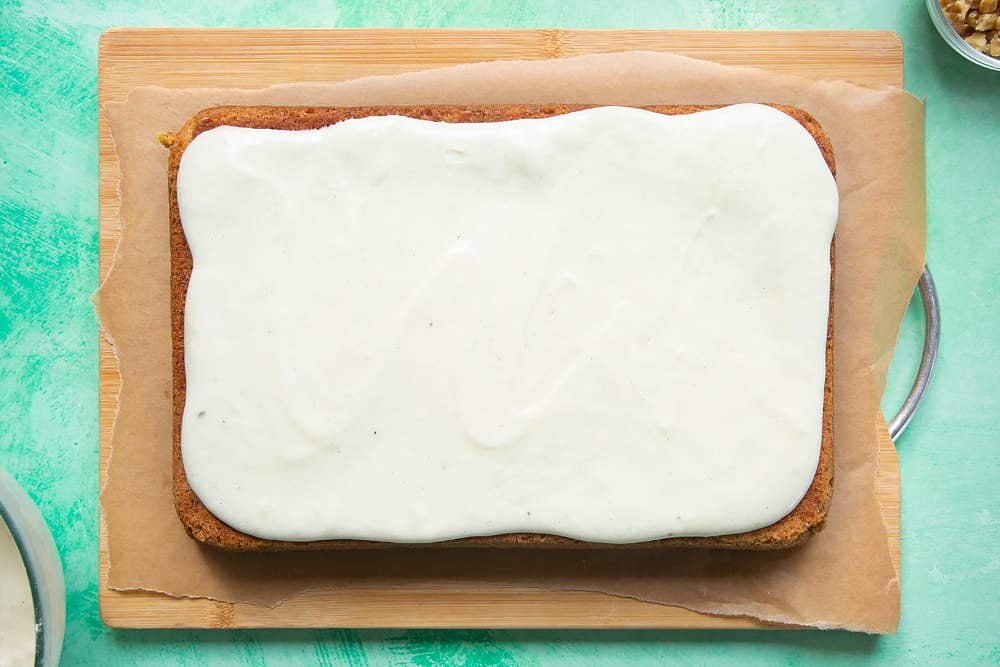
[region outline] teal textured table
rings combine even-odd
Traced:
[[[922,2],[878,3],[838,0],[826,3],[694,1],[675,7],[657,3],[517,3],[499,10],[472,2],[377,2],[303,3],[290,7],[246,0],[221,11],[191,2],[156,3],[139,9],[123,2],[0,3],[0,87],[4,112],[0,117],[0,320],[0,461],[35,498],[55,535],[66,570],[68,618],[63,664],[659,664],[672,659],[687,663],[818,664],[843,662],[992,664],[999,661],[1000,495],[993,483],[1000,468],[1000,411],[995,407],[1000,358],[992,348],[1000,333],[1000,309],[996,308],[1000,243],[988,224],[997,214],[996,146],[1000,137],[1000,77],[961,60],[935,34]],[[737,631],[666,632],[476,631],[112,631],[101,625],[97,605],[97,327],[89,297],[97,285],[97,41],[101,30],[118,25],[345,27],[541,27],[731,29],[890,29],[901,34],[905,50],[907,90],[927,100],[928,261],[936,274],[945,325],[938,370],[924,406],[899,444],[903,483],[902,548],[902,617],[898,636],[875,638],[844,633]],[[919,355],[923,313],[915,306],[907,314],[886,397],[887,413],[903,398]]]

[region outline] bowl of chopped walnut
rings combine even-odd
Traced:
[[[967,59],[987,68],[1000,71],[1000,0],[926,0],[927,7],[934,25],[944,39],[954,50]]]

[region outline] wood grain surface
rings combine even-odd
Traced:
[[[505,59],[535,60],[630,50],[672,52],[726,64],[743,65],[819,79],[841,79],[865,85],[903,85],[903,53],[898,36],[887,32],[762,32],[511,30],[270,30],[126,28],[104,32],[99,44],[99,104],[122,100],[137,86],[251,88],[291,82],[334,82],[371,75],[401,73],[457,64]],[[680,608],[594,593],[498,587],[454,586],[346,590],[298,595],[273,608],[200,599],[178,599],[151,592],[125,592],[108,589],[107,527],[101,514],[99,578],[101,615],[108,626],[136,628],[195,627],[380,627],[739,628],[783,627],[746,618],[711,616]],[[109,271],[119,238],[117,181],[119,174],[106,117],[100,113],[100,270],[102,281]],[[887,517],[894,565],[899,572],[899,462],[884,423],[880,425],[880,462],[877,492]],[[110,454],[110,434],[117,409],[118,375],[112,348],[102,336],[100,348],[100,487],[106,484]]]

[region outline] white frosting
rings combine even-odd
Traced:
[[[36,624],[34,613],[33,599],[27,574],[20,552],[6,524],[0,519],[0,667],[21,667],[35,664]]]
[[[183,154],[178,180],[179,209],[194,261],[185,319],[187,392],[182,431],[183,462],[191,486],[210,511],[235,528],[265,538],[296,540],[351,538],[411,542],[525,531],[616,543],[740,532],[771,524],[796,506],[815,474],[820,449],[830,269],[829,251],[838,211],[837,187],[813,139],[795,120],[767,106],[739,105],[682,117],[609,106],[547,119],[484,124],[443,124],[390,116],[352,120],[319,130],[293,132],[222,127],[200,134]]]

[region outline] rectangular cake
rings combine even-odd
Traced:
[[[562,547],[692,546],[768,550],[796,545],[823,527],[832,494],[832,243],[838,204],[832,146],[819,124],[801,109],[771,105],[616,107],[549,105],[371,107],[221,107],[204,110],[162,142],[169,147],[175,504],[188,533],[203,543],[234,550],[350,548],[406,544]]]

